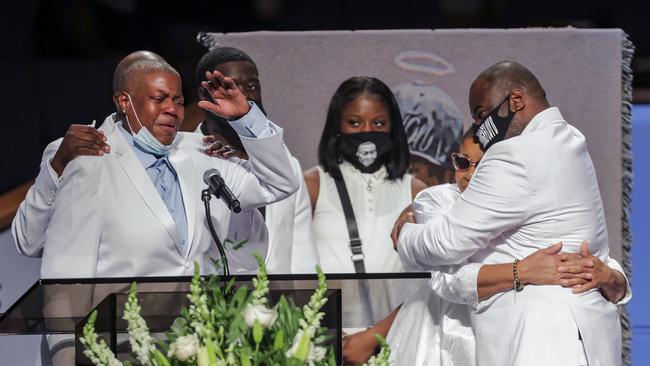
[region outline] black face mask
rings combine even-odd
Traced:
[[[343,157],[359,170],[364,173],[374,173],[384,164],[392,147],[392,141],[388,132],[360,132],[362,133],[340,134],[339,150]]]
[[[516,112],[512,112],[508,107],[508,113],[506,117],[501,117],[498,113],[501,106],[508,101],[510,96],[508,94],[508,97],[496,106],[485,119],[478,124],[473,124],[472,127],[475,136],[478,140],[482,150],[485,151],[494,144],[505,139],[506,133],[513,119]]]

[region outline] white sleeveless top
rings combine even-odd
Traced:
[[[411,187],[412,177],[407,174],[400,180],[386,180],[387,173],[384,166],[373,174],[364,174],[345,160],[339,166],[349,194],[363,246],[365,272],[399,272],[404,270],[398,255],[394,250],[390,235],[394,223],[402,210],[412,202]],[[349,245],[349,237],[345,217],[334,179],[319,166],[320,189],[313,216],[312,224],[314,239],[324,273],[355,273]]]

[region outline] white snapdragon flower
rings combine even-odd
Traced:
[[[132,284],[128,299],[125,305],[125,309],[123,317],[128,323],[129,341],[133,352],[140,363],[148,366],[152,364],[149,358],[150,353],[155,350],[154,341],[149,332],[149,329],[145,321],[140,314],[141,309],[137,301],[137,294],[135,284]]]
[[[248,327],[252,327],[257,319],[262,327],[267,328],[273,324],[277,318],[278,314],[275,310],[267,308],[264,304],[252,304],[248,303],[242,312],[242,314]]]
[[[194,356],[198,353],[199,345],[199,340],[197,334],[192,334],[190,335],[182,336],[178,338],[171,345],[167,357],[173,356],[180,361],[184,362]]]

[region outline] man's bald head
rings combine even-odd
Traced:
[[[530,97],[542,103],[547,103],[546,97],[546,93],[537,79],[532,72],[522,65],[518,63],[510,61],[502,61],[489,67],[479,74],[474,83],[481,81],[489,84],[493,92],[496,92],[501,95],[506,95],[515,89],[521,89]]]
[[[116,94],[119,90],[119,82],[121,75],[123,75],[125,70],[135,62],[143,60],[165,61],[161,56],[153,52],[145,50],[140,50],[129,54],[122,59],[118,64],[115,70],[113,77],[113,90]]]
[[[478,75],[470,88],[468,100],[471,114],[476,124],[481,124],[495,109],[499,117],[503,118],[507,117],[511,118],[505,133],[505,138],[509,138],[520,134],[535,115],[549,107],[545,92],[536,77],[523,65],[510,61],[502,61],[487,68]]]

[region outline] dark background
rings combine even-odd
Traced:
[[[635,77],[635,102],[650,102],[650,48],[650,33],[648,29],[650,1],[578,1],[442,0],[419,1],[413,0],[255,0],[207,1],[187,0],[174,2],[141,0],[22,0],[3,3],[0,7],[1,86],[0,109],[2,113],[0,155],[0,194],[32,178],[37,174],[42,150],[47,143],[63,135],[70,123],[90,123],[94,118],[101,119],[112,111],[111,94],[111,80],[114,67],[123,56],[135,50],[146,49],[157,52],[179,70],[184,78],[185,96],[189,102],[195,95],[193,85],[193,68],[204,51],[195,41],[197,31],[234,32],[265,30],[310,30],[419,29],[484,27],[539,27],[622,28],[629,34],[637,49],[634,65]]]

